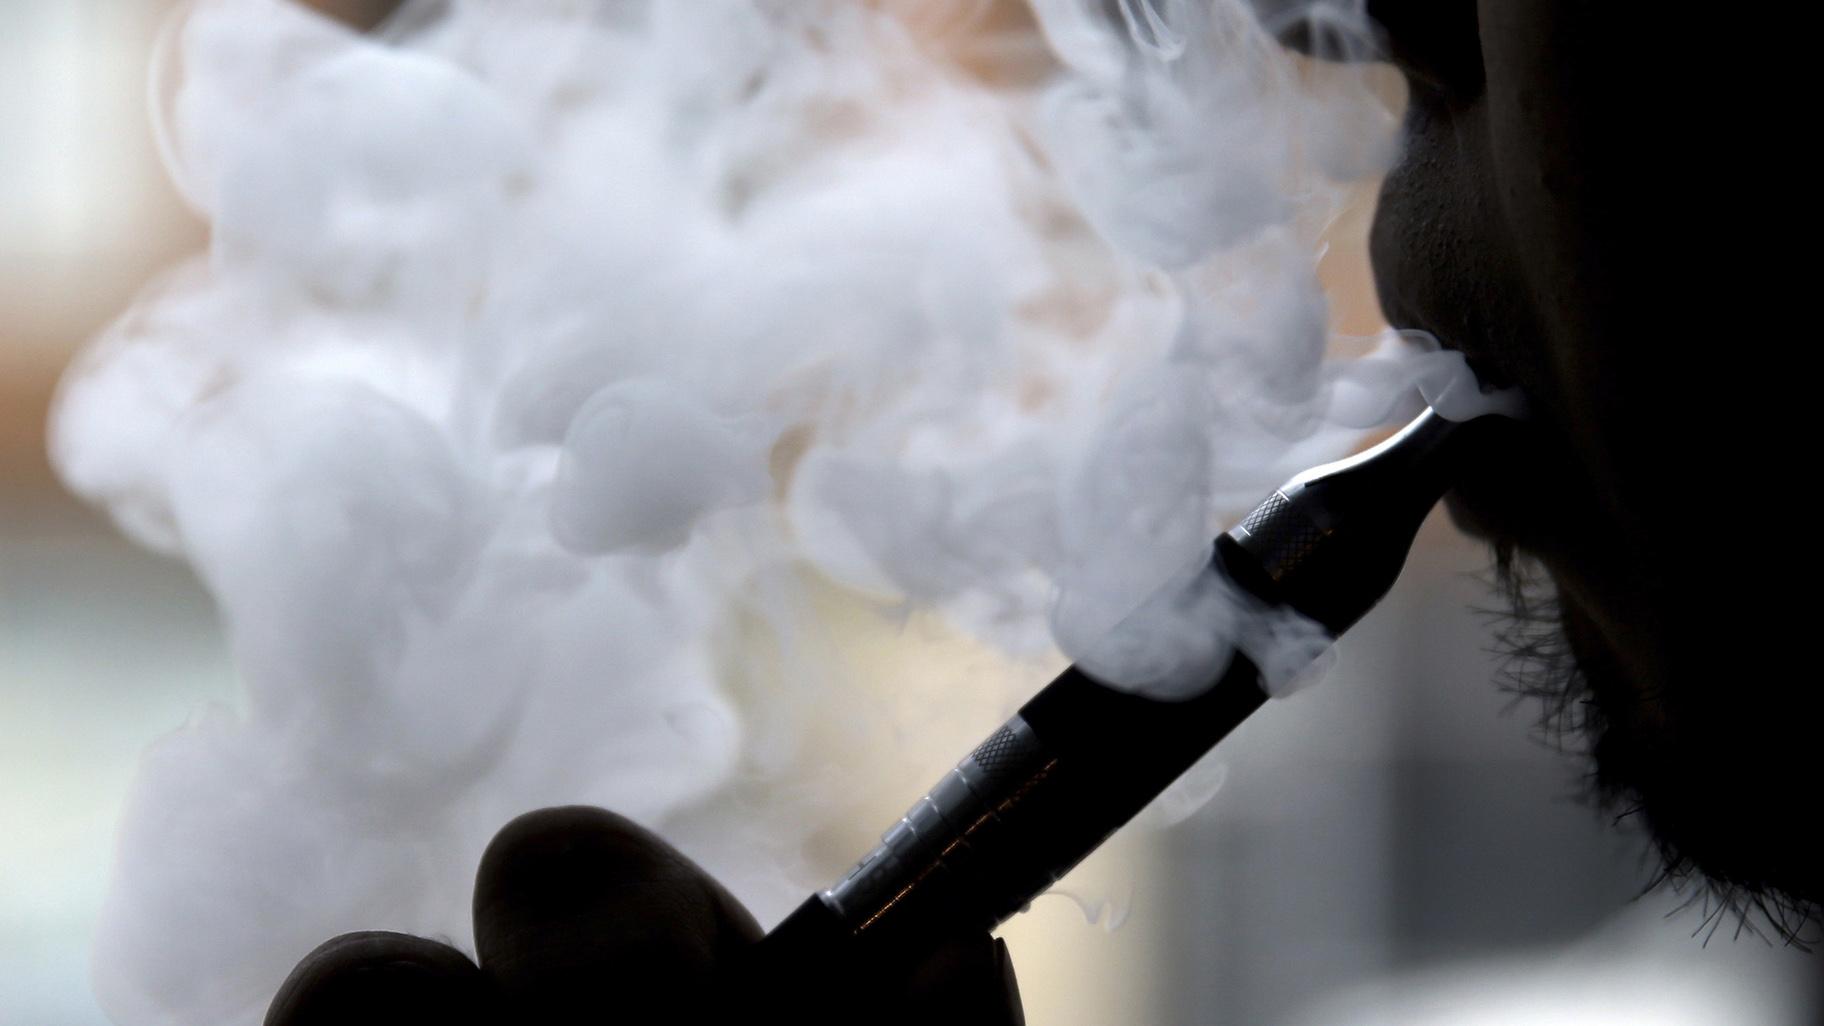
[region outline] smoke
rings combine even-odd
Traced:
[[[156,100],[173,180],[213,227],[209,251],[151,286],[72,369],[55,412],[53,454],[67,481],[142,543],[190,562],[214,596],[246,688],[238,706],[210,709],[148,751],[129,804],[95,962],[103,1005],[120,1024],[252,1024],[292,962],[341,930],[388,927],[468,943],[468,875],[491,832],[518,811],[563,801],[605,804],[668,833],[771,919],[852,855],[872,766],[917,764],[904,734],[979,733],[1064,654],[1079,655],[1265,491],[1410,407],[1413,385],[1461,380],[1460,358],[1392,342],[1359,359],[1327,359],[1326,307],[1314,263],[1348,180],[1375,173],[1390,155],[1392,124],[1348,69],[1300,70],[1237,0],[1034,0],[1030,19],[986,4],[746,0],[418,4],[365,38],[277,0],[202,0],[172,32]],[[837,620],[863,607],[999,657],[916,723],[905,696],[863,681]],[[1325,7],[1328,27],[1360,25]]]

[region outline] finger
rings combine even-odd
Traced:
[[[1017,982],[1006,943],[984,934],[950,943],[936,952],[909,977],[904,1020],[906,1024],[953,1023],[979,1023],[988,1026],[1023,1026],[1024,1020]]]
[[[518,817],[499,832],[484,855],[478,872],[474,903],[476,940],[481,965],[518,1015],[608,1015],[662,1001],[704,1003],[717,964],[762,935],[757,923],[718,883],[664,841],[623,817],[593,807],[573,806],[541,810]]]
[[[277,992],[264,1020],[267,1026],[374,1026],[381,1024],[434,1023],[440,1026],[481,1026],[488,1021],[490,996],[484,975],[464,954],[449,946],[404,934],[381,932],[343,934],[319,946],[299,962]]]

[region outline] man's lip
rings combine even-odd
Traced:
[[[1455,486],[1444,499],[1453,522],[1465,533],[1498,545],[1511,545],[1539,556],[1549,554],[1553,535],[1561,533],[1554,521],[1551,497],[1564,470],[1546,455],[1551,449],[1537,424],[1516,425],[1516,430],[1495,433],[1484,451],[1461,473]],[[1443,349],[1462,353],[1471,371],[1484,387],[1513,387],[1513,379],[1496,362],[1476,350],[1477,340],[1438,330],[1434,320],[1424,316],[1410,299],[1385,281],[1376,280],[1384,313],[1392,327],[1422,330],[1436,339]]]
[[[1464,465],[1445,500],[1447,509],[1456,525],[1466,533],[1499,545],[1510,545],[1549,562],[1568,554],[1581,534],[1573,512],[1584,505],[1577,500],[1585,491],[1575,476],[1574,463],[1562,456],[1545,426],[1533,421],[1514,421],[1509,430],[1489,434],[1475,458]]]
[[[1495,481],[1485,475],[1459,482],[1445,497],[1444,503],[1453,523],[1466,534],[1501,547],[1512,547],[1533,556],[1548,558],[1559,549],[1558,535],[1545,520],[1531,485],[1520,481]]]
[[[1446,507],[1454,523],[1468,535],[1497,543],[1519,543],[1518,528],[1510,511],[1516,498],[1513,477],[1508,468],[1512,462],[1510,432],[1501,432],[1499,436],[1484,434],[1484,447],[1459,472],[1451,490],[1445,496]]]
[[[1511,545],[1540,554],[1549,529],[1537,508],[1545,486],[1543,447],[1531,426],[1516,425],[1516,430],[1499,432],[1471,466],[1467,467],[1444,501],[1453,522],[1466,534],[1499,545]],[[1511,379],[1483,355],[1462,344],[1465,340],[1435,331],[1424,318],[1417,316],[1406,301],[1383,290],[1382,304],[1391,324],[1396,328],[1418,329],[1435,338],[1443,349],[1461,353],[1478,382],[1485,387],[1512,387]]]

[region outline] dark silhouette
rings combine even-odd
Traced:
[[[1818,698],[1798,660],[1800,595],[1813,565],[1800,511],[1780,508],[1803,405],[1770,382],[1793,343],[1795,309],[1771,230],[1786,221],[1781,94],[1756,70],[1770,60],[1719,25],[1621,5],[1552,0],[1523,3],[1390,0],[1369,4],[1411,89],[1404,159],[1385,181],[1371,244],[1383,310],[1394,325],[1425,328],[1463,349],[1484,379],[1522,387],[1536,414],[1522,444],[1490,456],[1451,500],[1460,523],[1495,543],[1517,610],[1509,638],[1514,686],[1544,697],[1548,724],[1592,760],[1593,794],[1621,817],[1639,817],[1659,843],[1669,878],[1693,882],[1722,922],[1730,912],[1793,939],[1824,898],[1824,868],[1807,813],[1817,781]]]

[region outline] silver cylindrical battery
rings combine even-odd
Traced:
[[[970,839],[998,821],[998,811],[1017,799],[1022,788],[1051,761],[1026,722],[1017,716],[1007,722],[950,771],[883,834],[879,845],[861,859],[839,883],[821,892],[822,900],[858,933],[909,892],[934,875],[943,874],[969,857]]]

